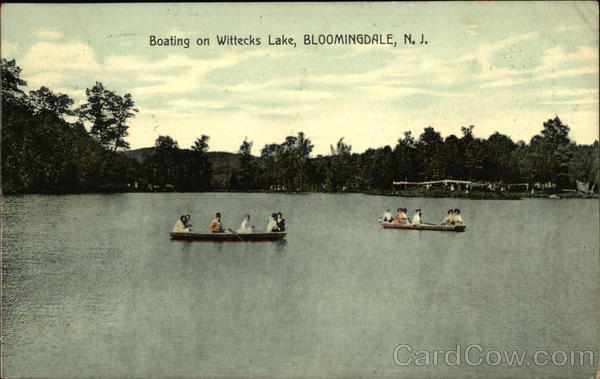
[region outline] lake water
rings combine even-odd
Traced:
[[[3,376],[85,377],[90,376],[268,376],[521,377],[588,377],[595,372],[598,356],[599,264],[599,200],[543,200],[504,201],[381,197],[355,194],[297,194],[176,193],[48,196],[5,196],[2,209],[3,337]],[[286,243],[195,243],[170,241],[168,233],[180,214],[191,214],[195,231],[204,231],[217,210],[223,213],[225,226],[237,229],[245,212],[252,215],[251,223],[262,231],[272,211],[283,211],[288,228]],[[554,351],[591,350],[594,364],[553,364],[510,367],[505,363],[452,366],[432,360],[429,366],[401,365],[413,354],[396,346],[407,343],[413,350],[454,350],[475,344],[473,364],[489,350],[527,350],[529,359],[538,350],[548,351],[548,361]],[[468,231],[459,233],[383,230],[375,222],[385,208],[423,208],[423,221],[439,223],[448,208],[461,208]]]

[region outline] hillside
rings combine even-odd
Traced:
[[[211,165],[213,173],[217,175],[222,174],[227,174],[239,168],[240,166],[240,154],[224,152],[207,152],[206,154],[209,162]],[[133,158],[140,162],[142,162],[148,157],[155,153],[155,147],[149,147],[147,148],[143,148],[119,152],[128,157]]]

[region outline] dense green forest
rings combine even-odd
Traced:
[[[450,135],[444,138],[432,127],[425,127],[419,137],[406,132],[391,146],[369,149],[361,154],[353,153],[350,145],[341,137],[328,156],[310,157],[314,146],[304,133],[287,137],[285,141],[264,146],[258,156],[253,155],[253,143],[247,140],[241,141],[234,168],[223,172],[215,173],[208,152],[210,137],[202,134],[189,149],[182,148],[169,136],[158,136],[153,151],[139,161],[123,153],[127,149],[128,122],[138,111],[130,94],[119,95],[97,82],[86,90],[87,102],[77,108],[67,95],[54,92],[46,87],[25,94],[23,88],[27,83],[20,78],[21,70],[14,61],[2,60],[2,189],[4,193],[75,193],[86,192],[247,190],[391,192],[394,180],[422,181],[426,180],[457,179],[497,183],[550,183],[553,191],[575,188],[575,180],[588,182],[598,191],[599,152],[597,140],[593,145],[577,145],[569,137],[569,127],[556,117],[540,124],[541,131],[528,142],[514,142],[510,137],[497,132],[486,139],[473,137],[474,126],[463,127],[461,136]]]

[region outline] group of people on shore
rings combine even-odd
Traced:
[[[395,216],[392,216],[390,209],[387,209],[379,220],[381,222],[391,223],[397,225],[418,225],[423,224],[422,217],[422,213],[421,209],[416,209],[412,219],[407,216],[408,211],[407,208],[398,208]],[[447,215],[440,224],[444,226],[449,225],[463,225],[463,221],[459,209],[450,209]]]
[[[266,230],[267,233],[276,232],[285,232],[285,220],[281,212],[273,212],[270,218]],[[178,221],[175,224],[172,230],[173,233],[180,233],[191,232],[190,215],[182,215]],[[208,227],[208,232],[213,233],[225,233],[222,222],[222,216],[220,212],[217,212],[214,219],[210,223]],[[245,215],[237,232],[230,229],[227,230],[236,233],[255,233],[255,227],[250,224],[250,215]]]

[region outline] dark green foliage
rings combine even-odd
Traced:
[[[258,170],[256,158],[250,154],[253,146],[253,142],[246,139],[245,138],[240,147],[238,152],[240,155],[240,167],[232,175],[230,188],[237,190],[241,189],[254,190],[259,183],[257,178]]]
[[[139,112],[134,107],[134,103],[129,93],[123,96],[118,95],[104,87],[102,83],[98,82],[90,89],[86,89],[86,95],[89,101],[78,108],[77,113],[82,121],[87,121],[92,124],[90,133],[104,148],[116,151],[120,148],[128,149],[129,145],[124,139],[128,134],[126,122],[130,118],[134,117],[134,112]]]
[[[19,87],[26,84],[19,77],[21,69],[13,62],[2,59],[2,190],[6,193],[72,193],[93,191],[98,192],[110,192],[131,190],[135,186],[135,182],[143,180],[138,163],[119,154],[103,149],[87,132],[81,123],[69,123],[63,118],[74,113],[71,108],[73,101],[67,95],[54,93],[45,87],[26,95]]]
[[[278,188],[282,190],[293,191],[301,191],[307,189],[307,180],[309,180],[310,170],[309,155],[314,146],[309,139],[305,137],[304,133],[300,132],[297,136],[288,136],[284,142],[280,144],[273,144],[267,145],[262,149],[259,161],[259,184],[263,189]]]
[[[155,152],[144,160],[143,165],[147,176],[147,180],[150,185],[149,190],[167,191],[171,190],[182,191],[205,191],[210,189],[211,176],[212,176],[210,165],[206,157],[206,153],[208,149],[208,136],[202,134],[202,137],[196,140],[190,150],[180,149],[177,142],[169,136],[159,136],[155,142]]]
[[[30,91],[28,99],[29,103],[35,114],[50,113],[59,118],[64,118],[65,115],[72,116],[76,113],[70,108],[74,103],[74,101],[64,94],[59,93],[55,93],[43,85],[39,90],[34,91]]]

